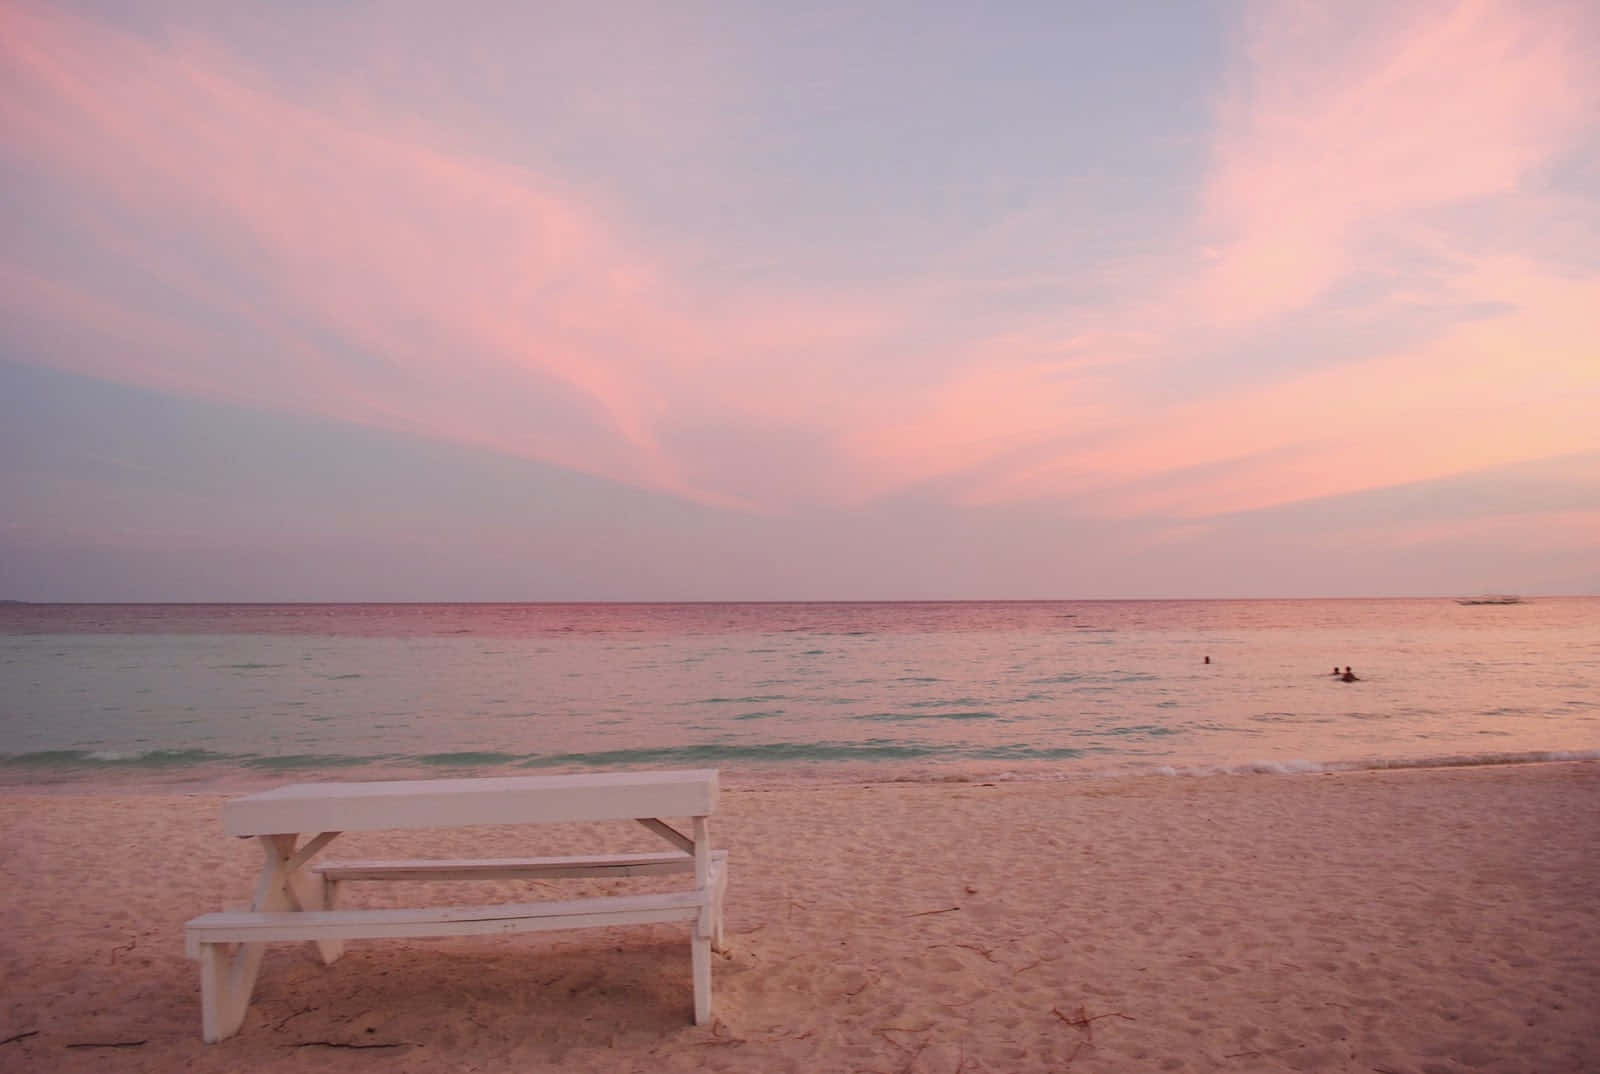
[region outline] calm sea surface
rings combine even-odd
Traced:
[[[707,765],[745,782],[856,778],[991,778],[1490,762],[1600,755],[1600,598],[1544,598],[1511,606],[1463,606],[1449,600],[714,604],[228,605],[0,605],[0,780],[10,783],[135,778],[168,782],[326,777],[355,778],[555,771],[607,766]],[[1360,682],[1334,680],[1333,667],[1353,666]]]

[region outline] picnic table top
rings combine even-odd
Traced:
[[[348,831],[595,820],[709,816],[718,796],[718,772],[713,769],[611,772],[456,779],[299,783],[232,799],[223,805],[224,830],[229,835],[246,836],[331,831]]]

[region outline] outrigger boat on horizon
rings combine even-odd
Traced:
[[[1512,605],[1524,603],[1524,599],[1519,596],[1506,594],[1488,594],[1480,596],[1465,598],[1457,598],[1456,603],[1463,605]]]

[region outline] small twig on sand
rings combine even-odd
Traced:
[[[960,910],[961,906],[954,906],[946,908],[924,911],[913,913],[905,916],[912,917],[916,917],[927,916],[946,913]]]
[[[920,1028],[888,1026],[878,1027],[874,1032],[893,1045],[905,1051],[912,1051],[911,1046],[901,1043],[888,1034],[894,1032],[912,1034],[925,1034],[933,1027],[931,1025]],[[918,1053],[928,1045],[925,1037],[917,1050]]]
[[[281,1031],[287,1023],[297,1017],[316,1010],[316,1007],[308,1007],[293,1012],[277,1023],[274,1028]]]
[[[20,1041],[38,1035],[40,1031],[34,1030],[32,1031],[27,1031],[13,1035],[0,1041],[0,1045],[8,1044]]]
[[[760,1044],[767,1044],[787,1041],[807,1039],[813,1035],[814,1030],[808,1030],[802,1033],[759,1038],[717,1037],[713,1039],[694,1042],[696,1046],[741,1045],[749,1043]]]
[[[1086,1040],[1092,1042],[1093,1036],[1092,1024],[1096,1021],[1114,1017],[1131,1021],[1135,1019],[1121,1012],[1113,1012],[1092,1016],[1088,1015],[1085,1007],[1081,1005],[1076,1016],[1068,1016],[1057,1008],[1052,1008],[1052,1012],[1065,1023],[1083,1030]]]
[[[988,997],[990,993],[984,992],[978,992],[970,998],[959,1002],[951,1002],[939,1001],[940,1006],[950,1010],[954,1010],[968,1007]]]
[[[383,1049],[403,1047],[407,1046],[409,1042],[367,1043],[353,1043],[319,1040],[298,1042],[290,1046],[298,1048],[319,1046],[331,1048],[364,1050],[371,1049]]]
[[[1254,1050],[1243,1051],[1238,1053],[1225,1053],[1222,1058],[1251,1057],[1261,1057],[1280,1054],[1306,1047],[1303,1043],[1276,1049]]]
[[[132,1041],[98,1042],[78,1042],[68,1043],[65,1047],[72,1048],[117,1048],[141,1046],[147,1043],[146,1039]]]
[[[982,948],[972,944],[958,943],[952,944],[936,944],[931,946],[930,949],[941,947],[958,947],[973,951],[992,963],[996,962],[991,950]]]

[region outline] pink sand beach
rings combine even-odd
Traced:
[[[1600,762],[1436,770],[999,783],[941,782],[762,787],[725,770],[715,841],[730,852],[729,950],[715,959],[714,1021],[694,1027],[685,929],[658,925],[492,938],[365,941],[325,968],[301,944],[271,946],[242,1032],[214,1046],[201,1043],[197,966],[183,955],[184,920],[247,900],[259,861],[254,845],[222,836],[219,794],[12,788],[0,794],[0,861],[8,881],[0,908],[0,1071],[566,1071],[955,1072],[1138,1071],[1585,1072],[1600,1067]],[[621,827],[349,834],[333,856],[557,852],[603,839],[609,849],[655,849],[647,832]],[[365,902],[406,901],[405,884],[390,884]],[[431,898],[481,899],[482,892],[433,891]]]

